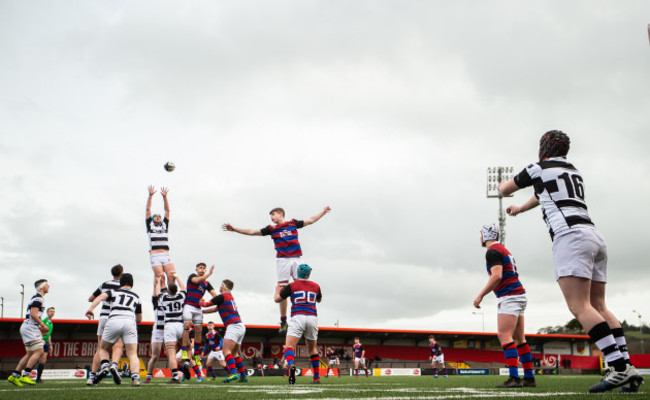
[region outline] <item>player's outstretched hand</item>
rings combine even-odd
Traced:
[[[227,231],[234,231],[234,227],[229,223],[224,223],[222,226],[222,230]]]
[[[148,188],[149,194],[151,196],[153,196],[156,192],[155,187],[152,185],[151,184]]]
[[[482,296],[477,296],[474,301],[473,304],[475,308],[480,309],[480,303],[482,302],[483,298]]]
[[[166,197],[168,192],[169,192],[169,189],[165,187],[162,187],[161,190],[161,195],[164,197]]]
[[[331,211],[331,207],[330,206],[326,206],[324,209],[325,213],[327,213]]]
[[[209,271],[209,274],[212,275],[215,267],[215,265],[212,265]]]
[[[86,317],[91,320],[94,319],[94,313],[90,310],[88,310],[85,314]]]
[[[511,205],[506,208],[506,213],[509,215],[514,217],[514,216],[518,215],[521,211],[521,207],[516,205]]]

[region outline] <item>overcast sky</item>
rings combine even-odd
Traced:
[[[56,306],[60,318],[83,318],[89,293],[110,276],[109,268],[119,262],[136,277],[134,290],[145,299],[145,320],[153,316],[148,300],[153,288],[144,218],[148,184],[169,186],[171,256],[181,276],[189,275],[200,260],[216,266],[212,283],[228,277],[235,282],[235,297],[245,324],[275,324],[279,314],[272,298],[276,279],[272,239],[221,232],[221,223],[258,229],[270,223],[268,210],[281,205],[289,218],[306,219],[329,205],[334,211],[299,233],[305,257],[325,295],[318,312],[321,326],[359,327],[438,330],[481,330],[481,316],[473,315],[472,301],[487,279],[478,233],[481,225],[497,221],[497,200],[485,198],[486,167],[505,164],[519,170],[536,159],[539,136],[549,129],[561,129],[572,137],[569,159],[583,172],[590,215],[607,239],[609,252],[608,303],[618,317],[636,325],[635,308],[650,322],[649,230],[650,54],[647,30],[650,8],[648,1],[300,1],[1,1],[0,12],[0,295],[4,297],[4,316],[18,317],[20,282],[26,285],[26,300],[34,293],[33,282],[45,276],[52,285],[46,304]],[[526,332],[533,333],[542,326],[563,324],[571,318],[553,276],[551,242],[539,208],[507,221],[508,242],[529,297]],[[496,299],[490,294],[483,303],[486,331],[496,331]],[[532,193],[529,188],[503,203],[522,204]],[[176,162],[177,170],[169,174],[162,169],[166,160]],[[162,213],[162,198],[156,194],[153,209]]]

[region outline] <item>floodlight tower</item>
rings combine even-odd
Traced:
[[[514,168],[512,167],[504,167],[501,166],[497,167],[487,167],[487,186],[486,190],[487,198],[498,198],[499,204],[498,216],[500,236],[500,242],[505,245],[506,234],[505,229],[506,222],[505,213],[503,209],[502,201],[503,197],[512,197],[512,195],[504,196],[498,191],[498,186],[501,181],[512,179]]]

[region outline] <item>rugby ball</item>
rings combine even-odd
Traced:
[[[168,172],[171,172],[175,170],[175,165],[172,161],[168,162],[164,165],[164,169]]]

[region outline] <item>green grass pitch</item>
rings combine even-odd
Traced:
[[[145,384],[141,387],[130,387],[130,380],[124,380],[122,385],[117,386],[109,378],[96,387],[86,387],[83,380],[49,381],[39,385],[20,388],[3,381],[0,387],[0,399],[36,399],[40,400],[57,399],[122,399],[193,399],[226,399],[230,400],[245,399],[388,399],[392,400],[413,399],[513,399],[517,398],[544,399],[594,399],[622,398],[618,394],[593,395],[586,393],[589,386],[599,381],[599,376],[537,376],[538,388],[514,389],[494,389],[495,385],[502,383],[506,377],[498,376],[452,376],[446,379],[428,376],[414,377],[358,377],[324,377],[322,385],[312,385],[310,377],[298,377],[296,386],[288,386],[286,378],[274,377],[251,377],[248,383],[234,383],[224,384],[219,380],[207,380],[203,383],[192,382],[178,385],[168,385],[164,379],[156,379],[150,384]],[[627,398],[650,398],[650,393],[646,385],[642,385],[639,394],[623,396]]]

